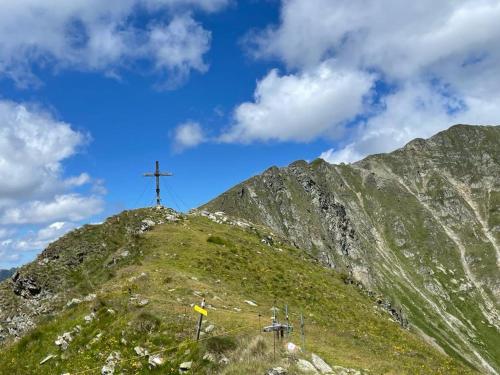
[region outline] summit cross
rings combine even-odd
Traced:
[[[156,205],[157,207],[161,207],[160,186],[160,177],[167,176],[171,176],[174,174],[167,172],[160,172],[159,167],[159,161],[156,161],[156,168],[154,173],[144,173],[144,177],[155,177],[156,179]]]

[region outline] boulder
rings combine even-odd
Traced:
[[[312,363],[308,361],[303,359],[299,359],[297,363],[297,368],[302,372],[308,374],[319,374],[318,372]]]
[[[317,370],[322,374],[331,374],[333,371],[331,367],[321,358],[317,355],[313,353],[311,357],[312,361],[312,363]]]
[[[12,288],[14,293],[25,298],[31,298],[41,293],[41,287],[37,283],[33,276],[22,276],[18,270],[12,277],[12,284],[13,284]]]

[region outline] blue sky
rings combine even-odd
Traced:
[[[419,6],[388,0],[376,5],[362,1],[298,0],[281,1],[263,0],[174,0],[74,1],[8,0],[0,6],[0,179],[6,183],[0,189],[0,268],[18,265],[32,259],[47,243],[82,223],[97,222],[118,211],[153,204],[155,181],[142,177],[159,159],[162,169],[175,174],[162,180],[164,204],[184,212],[207,201],[241,181],[274,165],[283,166],[299,159],[312,160],[320,156],[333,163],[352,162],[372,153],[390,151],[417,137],[427,137],[458,122],[498,124],[499,49],[499,1],[444,1],[438,6],[426,0]]]

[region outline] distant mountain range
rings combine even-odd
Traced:
[[[17,269],[18,268],[13,268],[9,269],[0,269],[0,281],[2,281],[10,277],[14,274]]]

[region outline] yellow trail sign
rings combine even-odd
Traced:
[[[207,316],[208,313],[207,310],[206,310],[201,307],[197,305],[195,305],[194,308],[195,311],[205,316]]]

